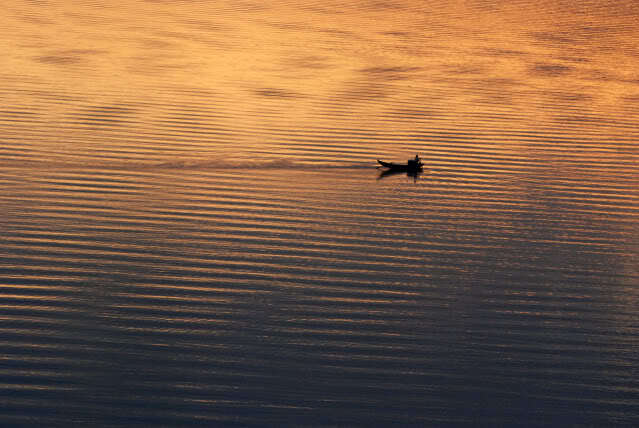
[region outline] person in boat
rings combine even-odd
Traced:
[[[412,169],[416,169],[420,167],[421,163],[419,156],[416,153],[414,160],[408,160],[407,165],[408,163],[408,168]]]

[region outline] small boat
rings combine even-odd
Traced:
[[[421,172],[423,169],[423,165],[421,161],[409,160],[406,164],[402,164],[390,162],[386,162],[379,160],[377,160],[380,165],[389,169],[389,171],[406,172],[412,173]]]

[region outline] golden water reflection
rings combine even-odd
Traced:
[[[638,384],[627,372],[636,359],[637,209],[637,118],[639,98],[637,11],[632,2],[547,0],[537,1],[366,1],[348,2],[116,0],[108,3],[83,0],[63,2],[6,0],[0,7],[0,37],[9,47],[0,66],[0,233],[0,302],[5,411],[0,425],[120,424],[185,425],[194,422],[248,425],[515,425],[622,425],[636,418]],[[418,152],[426,163],[423,175],[379,177],[375,160],[404,161]]]
[[[257,4],[230,2],[215,3],[120,1],[98,8],[91,2],[77,1],[55,4],[8,2],[1,20],[2,38],[14,47],[0,71],[4,81],[5,108],[0,119],[12,141],[3,160],[98,162],[127,159],[145,163],[159,160],[285,158],[318,162],[363,161],[380,152],[398,156],[469,138],[494,150],[508,150],[525,157],[530,155],[529,139],[560,138],[559,147],[589,144],[581,154],[601,158],[600,147],[624,148],[623,141],[635,141],[639,79],[636,73],[636,12],[616,2],[599,2],[574,8],[559,2],[543,2],[540,6],[519,2],[459,2],[411,2],[336,4],[305,6],[278,1]],[[549,161],[558,157],[550,144],[541,147]],[[635,148],[628,148],[628,155],[636,156]],[[28,143],[29,151],[19,149]]]

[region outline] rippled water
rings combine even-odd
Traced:
[[[0,424],[5,425],[238,425],[297,426],[444,425],[619,426],[639,423],[639,272],[638,75],[637,10],[633,2],[590,1],[361,1],[357,2],[217,1],[8,1],[0,6],[0,35],[6,50],[0,70],[0,318]],[[374,159],[404,160],[419,152],[427,166],[422,176],[381,176]]]

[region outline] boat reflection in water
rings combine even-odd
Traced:
[[[377,180],[381,180],[381,179],[400,174],[404,174],[408,177],[412,177],[415,183],[422,174],[423,170],[422,169],[411,171],[412,170],[390,169],[386,169],[382,170],[378,176]]]

